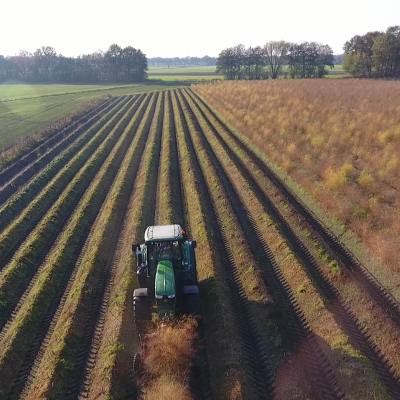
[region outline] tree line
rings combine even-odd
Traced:
[[[164,67],[179,66],[216,66],[217,57],[211,57],[207,56],[201,57],[186,57],[178,58],[180,57],[166,58],[158,57],[148,58],[148,65],[155,67],[161,67],[166,66]]]
[[[250,80],[266,79],[270,78],[275,79],[281,74],[289,75],[292,78],[321,78],[328,74],[327,67],[334,68],[335,59],[333,52],[330,46],[314,42],[304,42],[300,44],[292,43],[284,41],[272,41],[267,43],[262,47],[246,47],[242,44],[225,49],[220,53],[217,62],[217,71],[222,73],[226,79],[233,80],[239,80],[243,79]],[[285,64],[289,67],[283,71]]]
[[[119,82],[123,83],[143,81],[147,76],[148,65],[146,56],[140,49],[136,49],[130,46],[123,48],[116,44],[112,44],[106,52],[98,51],[91,54],[82,55],[75,58],[71,57],[65,57],[61,54],[57,54],[55,48],[48,46],[43,46],[37,50],[32,54],[26,51],[20,51],[18,55],[10,57],[5,57],[0,55],[0,81],[10,80],[14,79],[29,82],[83,82],[87,83],[108,82]]]
[[[343,48],[345,53],[343,64],[343,69],[354,77],[400,77],[400,26],[391,26],[384,32],[376,31],[368,32],[363,35],[356,35],[346,42]]]

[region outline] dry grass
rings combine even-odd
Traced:
[[[191,399],[188,383],[190,375],[190,370],[192,361],[195,354],[193,342],[196,336],[196,331],[197,321],[191,318],[181,320],[175,327],[166,327],[160,328],[156,334],[148,336],[146,340],[143,365],[145,369],[145,378],[147,382],[146,388],[143,391],[142,400],[159,398],[166,399],[182,399],[187,400]]]
[[[255,221],[272,252],[303,313],[313,330],[319,337],[325,354],[334,368],[342,387],[346,387],[346,394],[351,396],[355,393],[362,393],[365,399],[373,398],[367,396],[376,381],[376,377],[370,367],[366,368],[355,355],[358,351],[348,342],[348,338],[336,323],[333,316],[325,307],[322,299],[285,241],[274,222],[264,210],[251,187],[233,164],[230,158],[212,134],[206,129],[207,138],[219,158],[236,189]],[[277,398],[294,399],[302,395],[306,396],[307,387],[309,383],[306,372],[308,367],[307,361],[301,358],[300,353],[292,354],[290,358],[282,362],[282,355],[274,348],[275,353],[269,352],[270,362],[277,364],[277,374],[275,383],[274,393]],[[243,155],[238,147],[234,147],[235,152],[241,156],[247,165],[251,165],[251,161]],[[368,385],[355,379],[361,375],[367,376]],[[217,121],[203,108],[216,128],[220,128]],[[284,208],[286,218],[291,216]],[[350,375],[352,379],[352,385],[348,384]],[[256,177],[261,178],[261,174],[255,173]],[[222,133],[225,139],[230,139]]]
[[[170,380],[164,376],[152,382],[145,390],[141,399],[144,400],[152,400],[156,399],[169,400],[192,400],[188,387],[180,382]]]
[[[148,374],[158,377],[165,376],[177,379],[185,382],[188,378],[191,361],[194,355],[193,341],[196,335],[195,330],[197,323],[193,318],[181,321],[176,327],[168,327],[160,328],[156,335],[148,337],[146,345],[146,354],[144,364],[146,370]]]
[[[269,159],[291,175],[293,179],[316,198],[324,209],[351,227],[375,254],[397,271],[397,259],[400,252],[400,220],[398,191],[400,167],[398,156],[400,149],[400,82],[345,80],[347,81],[306,80],[301,81],[251,82],[224,82],[213,85],[197,85],[193,88],[236,129],[249,138],[266,153]]]

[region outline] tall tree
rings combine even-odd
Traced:
[[[373,32],[368,32],[364,35],[356,35],[346,42],[343,48],[346,54],[361,54],[360,60],[362,60],[362,64],[359,65],[363,67],[362,76],[372,76],[373,60],[373,49],[374,42],[378,36],[383,35],[383,32],[375,31]]]
[[[374,44],[372,48],[373,52],[372,61],[373,59],[373,66],[375,69],[377,76],[385,76],[389,73],[390,58],[391,60],[390,53],[390,44],[389,39],[387,35],[381,35],[375,39]]]
[[[332,48],[328,45],[317,44],[317,54],[318,54],[316,70],[317,70],[317,77],[319,78],[323,78],[327,73],[328,75],[328,69],[327,71],[326,67],[334,68],[335,56],[334,56]]]
[[[388,41],[388,46],[389,58],[388,63],[389,63],[388,67],[387,76],[400,76],[400,26],[393,26],[388,28],[386,32],[386,36]]]
[[[115,44],[112,44],[109,48],[107,52],[105,54],[105,58],[107,63],[109,67],[109,71],[110,75],[112,81],[117,82],[121,81],[120,80],[120,71],[122,68],[122,49],[119,45]]]
[[[224,75],[226,79],[230,80],[234,80],[235,78],[235,62],[236,64],[235,56],[233,48],[228,48],[221,51],[217,60],[216,68],[216,72],[220,72]]]
[[[55,67],[57,63],[57,54],[54,48],[50,46],[42,46],[34,52],[32,61],[33,67],[33,73],[35,81],[46,82],[50,82],[55,80],[54,71]]]
[[[122,50],[122,56],[123,80],[127,82],[140,81],[144,80],[146,78],[147,64],[147,60],[145,55],[141,51],[129,46]]]
[[[289,49],[288,56],[287,56],[290,72],[292,78],[323,78],[328,72],[327,67],[333,68],[334,58],[333,52],[330,46],[321,44],[314,42],[304,42],[300,44],[292,44]]]
[[[259,46],[254,48],[250,47],[245,51],[244,65],[245,71],[245,78],[251,80],[257,80],[261,79],[263,68],[265,64],[263,50]]]
[[[272,79],[276,79],[281,71],[282,70],[282,66],[286,63],[287,59],[287,55],[291,45],[290,43],[283,41],[270,41],[265,44],[263,49],[265,56],[266,64],[270,72]]]

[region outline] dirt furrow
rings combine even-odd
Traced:
[[[400,305],[396,299],[361,263],[356,257],[344,244],[340,242],[340,238],[335,236],[318,218],[313,212],[309,209],[289,190],[285,184],[270,167],[263,162],[256,152],[244,143],[211,109],[195,92],[193,92],[196,97],[208,111],[213,113],[221,126],[235,144],[244,152],[249,155],[252,161],[268,178],[279,190],[293,209],[301,215],[308,228],[318,239],[330,256],[340,264],[342,268],[351,273],[360,286],[374,301],[377,306],[392,319],[400,328]]]
[[[101,127],[108,118],[107,113],[118,105],[119,101],[117,101],[117,104],[111,103],[105,109],[100,111],[86,122],[70,133],[53,147],[52,147],[39,158],[35,160],[31,163],[23,166],[19,171],[15,171],[14,175],[10,177],[4,176],[0,178],[1,185],[0,190],[0,205],[4,204],[8,199],[16,193],[19,189],[21,187],[50,163],[53,159],[67,150],[81,137],[89,132],[92,132]]]
[[[160,204],[164,210],[157,215],[166,215],[168,219],[160,222],[164,224],[178,223],[185,229],[189,239],[196,239],[191,236],[190,224],[188,218],[187,201],[181,179],[181,167],[177,142],[175,122],[171,98],[171,92],[166,94],[167,98],[166,113],[166,123],[163,135],[165,144],[162,162],[161,163],[164,169],[164,179],[160,191],[159,196],[161,200]],[[211,394],[210,380],[207,354],[205,346],[204,331],[203,325],[201,323],[197,330],[198,336],[194,342],[195,353],[195,361],[193,364],[189,382],[192,394],[194,399],[205,399],[210,398]]]
[[[34,379],[27,393],[27,397],[39,397],[43,396],[60,399],[77,397],[82,375],[99,311],[104,291],[110,270],[110,263],[116,247],[123,218],[126,203],[129,198],[135,171],[128,167],[135,159],[132,155],[133,147],[131,147],[130,156],[123,165],[114,181],[102,212],[96,221],[93,236],[89,237],[88,251],[84,254],[71,291],[68,296],[54,329],[53,333],[45,350]],[[154,112],[155,104],[154,95],[143,117],[145,121],[150,121]],[[142,143],[144,132],[139,133],[139,139],[134,141],[135,154],[137,158],[138,143]],[[43,379],[43,373],[47,375],[48,379]]]
[[[349,306],[347,302],[340,294],[332,283],[327,278],[310,252],[297,236],[290,226],[263,191],[257,181],[257,174],[254,178],[248,170],[249,160],[246,164],[241,160],[237,149],[235,151],[230,148],[227,141],[222,138],[212,123],[208,121],[209,126],[225,150],[244,176],[255,195],[263,205],[265,210],[277,224],[279,230],[283,236],[288,242],[292,250],[296,255],[314,285],[324,300],[325,305],[330,312],[334,315],[337,322],[349,337],[354,347],[359,350],[371,361],[372,365],[385,387],[388,393],[394,398],[400,389],[398,377],[392,367],[370,335]],[[396,336],[392,334],[392,339],[396,342]],[[204,117],[204,112],[199,109]]]
[[[4,268],[14,254],[15,257],[19,247],[23,245],[23,241],[27,240],[27,236],[32,236],[38,226],[36,226],[58,199],[66,191],[66,187],[71,186],[71,182],[79,171],[83,169],[95,150],[104,147],[104,142],[110,142],[110,138],[117,141],[118,135],[112,134],[115,126],[119,134],[123,128],[121,124],[121,118],[131,107],[134,100],[132,99],[120,110],[110,122],[106,125],[85,145],[79,148],[77,153],[66,165],[60,164],[46,171],[44,175],[41,175],[45,182],[43,182],[41,178],[38,182],[34,182],[33,186],[41,188],[44,183],[49,182],[45,186],[35,198],[29,197],[34,193],[22,193],[23,201],[31,200],[22,211],[0,234],[0,271]],[[14,215],[8,206],[0,212],[6,215]],[[9,205],[13,209],[19,208],[21,198],[16,199],[17,206],[13,203]],[[49,175],[53,175],[56,174],[53,178],[48,181]],[[130,112],[134,112],[133,108]]]
[[[85,123],[95,115],[103,111],[113,103],[114,105],[123,99],[121,98],[117,98],[105,99],[96,107],[82,116],[77,120],[65,125],[59,132],[53,133],[50,137],[32,145],[29,149],[27,149],[25,154],[21,154],[17,160],[6,162],[0,170],[0,182],[5,182],[35,160],[40,157],[40,155],[46,152],[55,145],[66,137],[71,132],[81,125]]]
[[[221,189],[218,175],[214,170],[210,161],[202,148],[197,136],[198,132],[191,119],[188,115],[188,111],[179,92],[176,92],[188,127],[190,141],[193,149],[192,155],[197,158],[198,165],[203,176],[202,181],[208,187],[210,199],[202,199],[211,203],[213,207],[215,225],[213,231],[214,245],[223,269],[223,275],[219,278],[225,280],[229,284],[230,298],[235,310],[235,324],[240,333],[244,364],[248,374],[248,387],[243,389],[243,398],[247,397],[264,399],[271,398],[271,375],[268,363],[268,354],[258,328],[260,320],[256,319],[251,307],[250,295],[256,304],[258,298],[262,302],[267,295],[258,276],[250,286],[244,279],[243,273],[244,262],[249,266],[254,268],[253,262],[249,256],[245,262],[242,256],[246,250],[242,237],[243,233],[230,209],[228,195]],[[261,323],[267,326],[268,320]]]
[[[306,378],[309,382],[310,395],[314,398],[328,398],[337,399],[343,396],[336,378],[324,354],[317,344],[315,338],[310,330],[306,321],[279,267],[276,263],[274,256],[265,242],[250,212],[240,198],[231,181],[226,174],[205,135],[196,113],[190,108],[190,104],[185,99],[188,110],[196,125],[204,147],[210,158],[210,162],[214,165],[224,187],[227,192],[233,208],[244,233],[251,252],[263,274],[265,282],[275,301],[282,309],[285,321],[292,328],[293,332],[289,337],[293,348],[304,352],[308,362],[308,367],[306,371]]]
[[[123,231],[122,229],[114,254],[109,274],[100,309],[100,313],[97,319],[96,325],[92,339],[89,353],[86,362],[84,372],[84,377],[81,384],[78,398],[83,399],[88,397],[92,376],[99,352],[109,303],[111,296],[111,290],[115,278],[118,262],[123,245]],[[164,102],[163,93],[160,93],[150,128],[149,137],[150,144],[154,141],[153,148],[150,150],[156,154],[160,152],[161,132],[164,107]],[[157,179],[156,173],[150,177],[149,185],[154,187],[155,183],[154,180]],[[154,203],[154,210],[155,208],[155,201],[153,202],[149,199],[150,204]],[[156,164],[154,168],[159,167]]]
[[[117,173],[134,133],[134,125],[131,123],[122,137],[112,151],[94,179],[64,229],[60,234],[47,257],[19,302],[1,336],[0,367],[0,375],[6,373],[8,382],[12,382],[11,392],[7,395],[8,399],[18,398],[45,336],[52,329],[48,327],[51,322],[56,320],[57,310],[65,298],[68,291],[64,291],[71,281],[70,277],[75,275],[76,269],[75,264],[91,227],[94,222],[105,197]],[[141,114],[140,110],[134,119],[136,126],[140,121]],[[13,371],[18,374],[13,381]]]
[[[394,377],[387,366],[387,362],[382,355],[377,347],[365,332],[358,320],[341,296],[325,277],[318,265],[316,261],[306,247],[299,239],[286,221],[261,189],[256,181],[253,177],[246,169],[246,164],[240,160],[237,152],[233,151],[223,139],[210,121],[207,120],[208,128],[219,143],[224,153],[226,153],[233,162],[244,178],[248,182],[249,188],[240,190],[243,198],[245,192],[252,192],[255,197],[259,200],[267,214],[271,216],[283,238],[288,242],[291,249],[296,256],[323,299],[326,307],[335,317],[339,325],[350,338],[356,349],[361,350],[371,361],[377,373],[384,381],[388,379],[393,382]],[[198,108],[199,113],[205,118],[205,114]],[[391,389],[394,394],[396,389],[395,386]]]
[[[159,103],[158,111],[159,115],[158,121],[154,120],[151,129],[148,123],[146,128],[151,130],[142,158],[136,158],[139,168],[126,212],[120,238],[120,246],[114,255],[115,277],[112,283],[110,294],[110,300],[105,314],[102,337],[99,344],[98,355],[94,364],[90,378],[87,382],[87,388],[81,394],[83,398],[95,399],[116,398],[137,398],[137,390],[132,367],[134,353],[138,351],[139,339],[133,319],[132,296],[136,281],[136,276],[133,269],[132,243],[142,240],[145,228],[152,223],[156,201],[157,177],[159,154],[161,143],[160,130],[162,126],[160,109],[161,103]]]
[[[98,129],[90,129],[84,134],[72,145],[54,160],[47,165],[46,167],[19,189],[18,193],[14,195],[0,207],[0,232],[5,229],[14,220],[22,213],[25,208],[29,206],[32,201],[46,186],[59,172],[69,162],[87,145],[95,138],[101,129],[100,124]],[[119,102],[103,119],[103,126],[129,101],[128,97],[124,102]],[[114,119],[115,125],[118,119]]]
[[[72,180],[49,210],[37,227],[33,230],[22,244],[11,261],[2,272],[0,276],[0,292],[3,300],[0,309],[0,326],[4,325],[12,311],[18,302],[20,296],[24,293],[32,278],[44,260],[48,252],[78,203],[103,162],[120,137],[135,109],[134,103],[120,121],[117,126],[95,152],[86,164]],[[4,235],[3,245],[11,240],[9,236]],[[31,216],[27,212],[24,218],[29,222]],[[8,249],[3,247],[2,251],[7,252]]]

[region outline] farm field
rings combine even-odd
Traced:
[[[170,68],[164,67],[149,67],[148,73],[152,75],[155,74],[172,74],[170,75],[179,74],[192,74],[196,73],[200,75],[205,73],[210,74],[215,74],[216,70],[216,66],[201,66],[185,67],[181,67],[171,66]],[[331,71],[336,72],[344,72],[342,65],[335,65]],[[282,70],[286,71],[289,69],[288,66],[284,66]]]
[[[375,279],[366,265],[355,258],[329,228],[304,204],[252,143],[224,122],[211,106],[228,120],[238,110],[228,94],[235,88],[218,84],[105,98],[73,125],[62,129],[18,161],[2,166],[0,177],[0,399],[148,399],[141,396],[131,361],[139,347],[138,332],[133,320],[132,292],[136,287],[135,261],[132,254],[132,243],[142,242],[147,225],[177,223],[185,227],[190,237],[197,241],[196,258],[202,313],[190,379],[183,382],[193,400],[316,399],[396,399],[400,390],[400,367],[399,352],[400,314],[397,295],[386,279]],[[257,115],[239,116],[244,125]],[[221,106],[219,96],[226,96],[226,108]],[[236,82],[237,88],[252,84]]]
[[[337,234],[346,237],[353,231],[371,251],[370,255],[380,258],[386,267],[377,267],[374,273],[383,276],[386,270],[388,281],[392,280],[392,273],[398,274],[398,256],[400,252],[398,207],[399,199],[398,192],[400,167],[398,158],[400,133],[397,101],[392,101],[400,96],[400,85],[396,82],[347,80],[343,81],[301,81],[265,83],[225,84],[197,86],[196,90],[213,106],[217,108],[223,117],[264,151],[268,158],[290,176],[302,189],[297,189],[311,195],[321,206],[325,215],[329,211],[332,219],[336,219]]]
[[[176,75],[167,74],[163,75],[149,75],[148,79],[151,80],[160,80],[168,82],[175,81],[183,81],[193,83],[202,83],[198,81],[200,81],[221,80],[225,78],[221,75],[191,75],[187,74],[181,75]]]
[[[172,74],[170,75],[183,74],[210,74],[212,75],[216,73],[216,66],[197,66],[187,67],[171,66],[170,68],[166,67],[155,67],[151,66],[148,70],[148,74]]]
[[[81,108],[90,103],[94,103],[107,95],[114,96],[119,96],[160,90],[177,86],[172,82],[162,82],[145,86],[141,84],[112,86],[106,85],[76,85],[44,84],[0,84],[0,151],[5,149],[24,139],[27,135],[40,130],[57,121],[67,116],[75,113]]]

